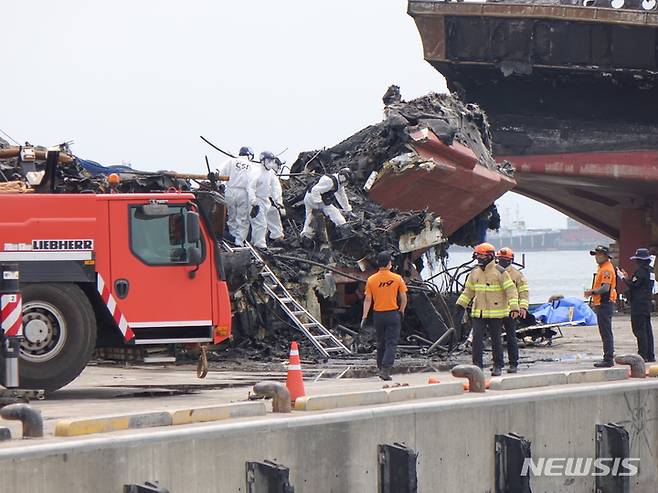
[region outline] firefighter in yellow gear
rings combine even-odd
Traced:
[[[497,252],[496,257],[499,266],[503,267],[510,276],[516,287],[518,295],[519,305],[519,313],[521,318],[526,318],[529,305],[529,290],[526,277],[517,269],[512,265],[514,258],[514,254],[511,248],[507,247],[503,247]],[[518,370],[518,363],[519,355],[518,344],[516,336],[517,320],[509,316],[503,320],[503,326],[505,329],[509,362],[508,373],[516,373]]]
[[[472,360],[474,365],[483,368],[483,342],[485,334],[488,328],[491,337],[494,364],[491,376],[497,376],[501,374],[504,363],[501,335],[503,320],[507,317],[517,318],[519,313],[519,305],[517,289],[510,276],[504,268],[495,263],[495,248],[490,243],[482,243],[475,248],[474,257],[478,263],[468,276],[464,289],[457,301],[457,320],[461,320],[468,305],[472,303],[471,314],[473,331]]]

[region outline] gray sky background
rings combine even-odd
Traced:
[[[283,157],[292,162],[299,151],[334,145],[359,129],[382,118],[381,96],[392,82],[399,85],[406,99],[445,89],[445,80],[422,59],[422,45],[413,20],[407,16],[405,0],[334,0],[327,2],[292,0],[270,1],[152,0],[100,2],[85,0],[5,0],[2,5],[4,22],[0,35],[5,69],[0,79],[3,96],[0,127],[15,139],[45,146],[73,139],[75,154],[107,164],[130,162],[135,168],[148,170],[169,169],[204,172],[203,156],[207,153],[215,165],[223,158],[199,140],[200,133],[233,152],[246,143],[259,151],[290,149]],[[525,219],[531,227],[563,227],[567,223],[563,215],[514,193],[497,201],[505,217]]]

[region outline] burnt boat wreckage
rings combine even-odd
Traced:
[[[405,277],[411,292],[401,340],[401,350],[424,354],[435,341],[432,354],[443,355],[467,336],[467,332],[453,322],[452,311],[467,265],[455,270],[444,269],[449,243],[471,246],[483,240],[487,229],[497,229],[500,221],[493,201],[515,186],[512,169],[508,164],[498,165],[491,156],[491,139],[485,114],[475,105],[467,105],[447,94],[431,94],[405,103],[394,85],[384,95],[385,119],[360,131],[332,148],[301,153],[282,181],[286,210],[284,247],[259,252],[261,258],[309,312],[356,354],[374,351],[374,331],[359,332],[365,278],[373,271],[375,253],[385,250],[394,253],[396,270]],[[171,172],[140,172],[124,167],[106,167],[74,157],[65,144],[49,154],[44,148],[19,147],[0,144],[0,181],[25,184],[26,191],[41,193],[106,193],[114,191],[126,193],[178,189],[206,195],[211,208],[224,206],[217,175],[188,175]],[[291,338],[309,346],[304,352],[306,359],[320,356],[301,335],[264,288],[261,267],[248,252],[226,252],[222,259],[233,302],[233,340],[230,348],[215,348],[225,360],[227,352],[259,361],[286,356]],[[323,174],[336,172],[344,166],[354,171],[356,179],[347,192],[354,211],[346,227],[337,229],[321,215],[315,216],[315,241],[303,242],[299,234],[305,218],[303,199],[308,188]],[[119,173],[121,181],[110,186],[109,173]],[[425,281],[420,272],[433,272],[433,282]],[[25,162],[25,148],[35,155],[30,162]]]

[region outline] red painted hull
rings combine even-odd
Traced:
[[[509,160],[517,169],[516,177],[518,184],[516,191],[546,204],[570,216],[619,241],[622,264],[630,267],[628,259],[637,247],[658,246],[658,209],[655,205],[658,200],[658,151],[639,151],[571,153],[544,155],[502,156],[496,158]]]
[[[470,149],[456,142],[449,146],[440,141],[431,131],[425,129],[412,134],[413,146],[422,157],[433,161],[434,166],[430,168],[415,167],[396,173],[392,171],[384,171],[370,191],[371,198],[385,207],[403,210],[417,210],[428,209],[442,218],[445,234],[450,235],[484,210],[497,199],[516,185],[515,180],[495,170],[490,169],[478,163],[476,156]]]
[[[527,173],[539,173],[547,175],[590,178],[599,178],[613,180],[623,187],[626,182],[630,189],[632,181],[644,183],[651,182],[658,183],[658,150],[639,151],[609,152],[592,152],[537,155],[507,156],[496,156],[499,160],[506,159],[512,162],[520,175]]]

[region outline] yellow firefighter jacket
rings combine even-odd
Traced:
[[[517,288],[505,269],[492,261],[483,269],[478,266],[472,270],[467,279],[464,290],[456,302],[465,309],[472,300],[471,318],[506,318],[511,311],[518,311],[519,307]]]
[[[516,287],[518,294],[519,304],[519,308],[528,309],[529,305],[529,290],[527,280],[525,276],[518,270],[511,265],[506,268],[507,272],[514,283]]]

